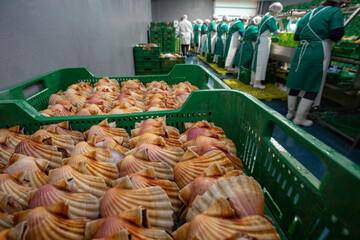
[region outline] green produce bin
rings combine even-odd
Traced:
[[[134,46],[133,50],[134,56],[135,58],[140,57],[158,57],[160,56],[161,48],[159,44],[157,47],[146,47]]]
[[[171,71],[173,67],[165,67],[163,68],[162,66],[161,71],[162,74],[167,74]]]
[[[181,108],[175,110],[106,116],[102,115],[96,116],[60,117],[47,118],[34,114],[27,101],[11,100],[0,102],[0,111],[7,113],[1,115],[0,127],[7,127],[19,124],[24,127],[26,133],[33,133],[41,126],[68,120],[74,130],[87,131],[93,124],[97,124],[107,117],[109,122],[115,121],[118,127],[125,128],[129,133],[134,127],[135,123],[145,119],[166,116],[167,125],[175,127],[184,132],[184,123],[205,120],[210,121],[224,130],[228,138],[233,140],[236,146],[238,156],[242,161],[245,173],[257,180],[263,189],[265,200],[265,214],[272,218],[281,238],[294,240],[305,239],[358,239],[360,231],[358,218],[360,211],[356,201],[360,198],[360,167],[281,115],[277,112],[250,95],[239,91],[231,90],[205,90],[193,92]],[[292,138],[295,144],[301,145],[316,156],[325,164],[327,171],[325,177],[319,180],[279,143],[275,133],[275,129],[281,129],[288,138]],[[57,77],[60,73],[53,73],[47,78],[37,78],[49,87],[55,87],[64,84]],[[14,98],[22,94],[23,86],[0,93],[0,97]],[[73,75],[65,72],[61,76],[68,84]],[[145,78],[155,80],[156,76],[139,76],[138,79]],[[178,66],[175,66],[168,76],[172,75]],[[86,77],[93,83],[93,75]],[[50,89],[39,91],[39,96]]]
[[[239,74],[239,78],[238,78],[241,82],[245,84],[249,84],[251,80],[251,69],[247,68],[241,66],[240,69]]]
[[[33,116],[46,121],[52,118],[42,116],[39,111],[47,108],[50,95],[56,93],[61,90],[65,91],[69,85],[81,82],[90,82],[93,84],[103,77],[95,76],[85,68],[66,68],[54,71],[32,79],[23,83],[8,89],[0,91],[0,102],[10,102],[15,101],[26,111],[30,111]],[[189,65],[184,64],[182,65],[176,65],[169,75],[160,75],[140,77],[139,76],[113,77],[109,78],[115,79],[120,83],[132,79],[138,79],[144,84],[154,81],[159,81],[163,80],[169,84],[177,84],[181,82],[187,81],[201,89],[229,89],[229,87],[219,79],[215,75],[208,71],[203,66],[189,64]],[[12,124],[18,124],[22,123],[22,119],[13,118],[9,118],[3,114],[0,114],[0,124],[6,122],[10,119]],[[31,90],[34,89],[42,89],[34,94]],[[76,118],[76,116],[71,116],[72,118]]]
[[[359,122],[360,116],[358,115],[341,115],[337,116],[334,116],[328,117],[325,121],[332,126],[351,137],[355,139],[360,132],[360,120]]]
[[[224,68],[225,66],[225,60],[227,59],[221,56],[218,56],[218,61],[217,66],[221,68]]]
[[[144,58],[142,59],[135,59],[134,66],[135,64],[135,68],[156,68],[160,69],[160,59],[158,58]]]
[[[158,27],[158,28],[162,28],[163,24],[162,22],[151,22],[150,25],[151,28]]]
[[[135,71],[136,75],[156,75],[161,74],[161,69],[160,67],[156,69],[154,68],[136,68]]]
[[[207,58],[206,59],[208,63],[213,63],[214,54],[210,53],[207,53]]]

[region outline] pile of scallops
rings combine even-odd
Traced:
[[[19,126],[0,130],[0,239],[10,240],[19,239],[39,240],[52,239],[160,239],[190,240],[197,239],[205,240],[220,239],[280,239],[271,219],[264,214],[264,198],[261,186],[254,179],[243,174],[241,161],[237,156],[235,144],[227,138],[223,130],[210,122],[185,123],[186,132],[180,134],[178,129],[167,125],[165,118],[160,117],[155,119],[148,119],[135,124],[135,129],[131,130],[131,136],[122,128],[105,120],[82,133],[71,129],[67,121],[43,127],[31,135],[26,135]]]
[[[91,82],[81,82],[69,86],[65,92],[61,91],[50,96],[47,109],[40,111],[41,114],[48,117],[57,116],[88,115],[97,115],[118,114],[157,111],[176,109],[181,107],[193,90],[198,90],[197,86],[193,86],[188,82],[182,82],[176,85],[170,86],[164,81],[155,81],[146,84],[146,87],[137,79],[121,82],[121,88],[117,80],[106,78],[101,79],[92,87]]]

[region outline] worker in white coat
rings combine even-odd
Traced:
[[[266,77],[266,73],[269,55],[270,55],[271,39],[271,33],[278,35],[280,34],[275,19],[280,12],[282,11],[283,7],[280,2],[275,2],[269,6],[269,13],[263,17],[261,22],[259,26],[259,36],[256,43],[253,60],[252,69],[252,77],[253,87],[257,89],[263,89],[266,87],[260,83],[264,81]]]
[[[181,38],[181,45],[183,56],[184,56],[188,57],[188,53],[190,49],[191,37],[193,30],[191,22],[186,18],[188,18],[187,15],[183,15],[179,24],[179,35]]]

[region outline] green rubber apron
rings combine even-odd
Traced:
[[[201,37],[201,47],[200,45],[201,49],[201,55],[205,50],[206,52],[207,46],[207,40],[208,36],[207,34],[203,34]]]
[[[245,42],[246,41],[242,40],[240,43],[239,56],[239,61],[236,63],[234,64],[240,68],[241,67],[240,64],[242,60],[243,49],[245,44]],[[244,39],[247,32],[251,27],[250,27],[246,29],[245,29],[242,39],[243,39]],[[252,42],[253,52],[254,50],[255,44],[256,43]],[[238,78],[239,80],[240,71],[238,73]]]
[[[253,80],[258,80],[262,81],[265,80],[266,75],[267,65],[270,53],[271,41],[271,33],[269,30],[265,30],[257,39],[255,45],[257,45],[257,52],[255,49],[253,59],[252,68],[253,70],[255,66],[255,75],[254,73],[255,79]],[[261,30],[266,22],[272,18],[274,17],[272,16],[268,18],[267,18],[262,24],[259,29],[260,34]]]
[[[327,70],[330,62],[331,50],[331,40],[329,39],[323,39],[316,34],[313,30],[310,25],[310,23],[319,13],[328,8],[330,7],[328,6],[320,10],[316,13],[314,14],[315,8],[311,13],[309,19],[309,21],[302,30],[299,35],[300,39],[303,32],[307,27],[319,41],[310,41],[313,42],[321,42],[322,44],[323,56],[324,56],[323,61],[323,68],[319,70],[322,71],[321,76],[321,81],[319,91],[316,98],[314,102],[314,106],[316,106],[320,105],[321,98],[324,86],[327,73]],[[301,40],[299,44],[300,45],[301,44],[302,45],[298,60],[296,70],[295,68],[295,73],[300,74],[306,76],[306,72],[299,71],[299,67],[303,59],[303,58],[307,51],[307,49],[310,43],[306,40]],[[300,91],[300,96],[302,97],[305,93],[305,91]],[[304,81],[308,81],[306,77],[304,77]]]

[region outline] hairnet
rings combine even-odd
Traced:
[[[204,23],[205,22],[206,23],[210,23],[210,20],[209,19],[205,19]]]
[[[197,19],[196,21],[199,25],[200,24],[203,22],[201,19]]]
[[[224,21],[228,21],[229,19],[227,15],[224,15],[222,19]]]
[[[186,14],[182,16],[181,19],[182,20],[184,20],[188,18],[188,16]]]
[[[191,22],[194,24],[197,22],[195,20]]]
[[[240,18],[242,20],[249,20],[250,18],[248,15],[244,14],[245,15],[241,15]]]
[[[274,3],[269,6],[269,11],[276,12],[278,13],[282,11],[283,9],[283,7],[281,3],[280,2],[276,2]]]
[[[213,19],[218,19],[218,16],[215,14],[213,14]]]
[[[259,16],[257,16],[253,18],[252,17],[251,24],[255,25],[259,25],[261,21],[261,17]]]

